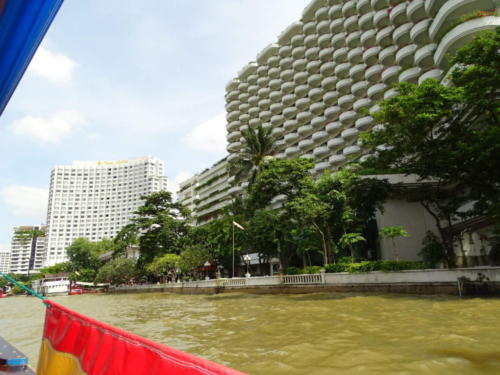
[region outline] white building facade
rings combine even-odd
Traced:
[[[0,248],[0,272],[6,273],[10,272],[10,263],[11,253],[10,249],[4,248]]]
[[[41,267],[42,269],[45,251],[47,226],[20,226],[14,228],[14,231],[11,243],[10,264],[9,272],[17,274],[27,274],[32,271],[38,271]],[[22,235],[18,235],[17,233],[23,233]]]
[[[243,67],[237,76],[226,85],[227,134],[229,161],[236,159],[236,154],[243,146],[242,132],[250,127],[261,125],[265,128],[271,128],[278,147],[276,158],[298,157],[311,159],[315,162],[314,173],[320,173],[324,170],[335,171],[350,161],[364,156],[358,136],[360,132],[372,129],[377,126],[372,114],[380,109],[376,102],[398,94],[390,85],[399,82],[419,83],[428,78],[442,79],[450,67],[449,59],[457,49],[470,41],[476,32],[500,26],[497,7],[494,0],[347,0],[313,0],[305,9],[300,20],[290,25],[279,37],[276,43],[270,45],[258,54],[256,60]],[[235,187],[235,193],[243,189]]]
[[[123,160],[109,161],[75,161],[72,165],[54,167],[51,174],[47,219],[48,229],[47,245],[44,265],[48,266],[67,260],[65,248],[76,238],[83,237],[93,241],[98,241],[104,238],[112,238],[128,223],[134,212],[142,203],[141,197],[152,193],[166,190],[166,178],[164,172],[164,163],[159,159],[148,156]]]
[[[180,189],[177,193],[178,201],[191,210],[193,218],[193,224],[198,225],[204,224],[215,218],[217,218],[223,208],[230,204],[231,200],[229,193],[231,179],[229,178],[228,165],[226,158],[224,158],[202,172],[180,183]]]

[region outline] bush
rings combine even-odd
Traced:
[[[319,266],[307,266],[309,267],[305,267],[302,272],[304,274],[315,274],[320,273],[320,272],[323,267]]]
[[[363,261],[355,263],[344,263],[330,264],[325,267],[326,273],[334,273],[343,272],[358,273],[376,271],[382,271],[386,272],[397,271],[409,270],[422,269],[426,268],[424,263],[411,261],[391,261],[387,260],[383,261],[380,260],[376,261]]]
[[[302,273],[302,270],[300,268],[292,266],[291,266],[287,268],[287,275],[297,275]]]
[[[445,258],[445,249],[442,243],[438,237],[432,232],[428,230],[422,242],[422,248],[418,255],[421,256],[426,266],[430,268],[433,268]]]

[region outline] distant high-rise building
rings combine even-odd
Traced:
[[[98,241],[104,238],[112,238],[128,223],[134,212],[142,203],[141,197],[156,192],[166,190],[166,180],[163,161],[152,157],[141,157],[124,160],[110,161],[75,161],[71,166],[57,166],[52,169],[47,217],[47,223],[49,227],[45,260],[44,264],[48,266],[67,260],[66,248],[76,238],[83,237],[93,241]]]
[[[26,274],[34,270],[38,270],[42,267],[43,263],[46,239],[46,226],[20,226],[14,228],[14,232],[11,243],[10,264],[9,272],[20,274]]]
[[[10,248],[0,248],[0,272],[6,273],[10,272],[10,261],[11,253]]]

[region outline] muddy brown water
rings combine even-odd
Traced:
[[[82,313],[156,341],[235,368],[251,374],[500,374],[500,299],[463,299],[435,296],[379,295],[359,295],[319,293],[303,295],[264,295],[226,294],[209,296],[197,295],[154,294],[94,295],[53,297],[55,301]],[[32,364],[36,365],[43,322],[44,307],[40,301],[30,297],[0,298],[0,334],[28,355]]]

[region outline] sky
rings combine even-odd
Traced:
[[[226,155],[224,95],[226,85],[246,63],[252,61],[263,48],[276,41],[279,34],[290,24],[299,19],[308,0],[65,0],[60,10],[0,120],[0,249],[10,243],[14,226],[45,224],[50,172],[54,165],[69,165],[74,160],[111,160],[150,155],[165,161],[169,190],[175,192],[180,182],[210,166]]]

